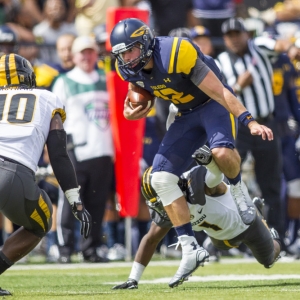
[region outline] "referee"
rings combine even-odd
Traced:
[[[232,18],[222,23],[222,29],[226,50],[217,56],[216,61],[228,85],[232,87],[239,99],[256,120],[261,124],[267,126],[272,129],[274,136],[273,141],[267,141],[263,140],[259,137],[251,135],[246,127],[240,123],[236,142],[236,146],[243,161],[244,161],[249,150],[255,159],[255,171],[256,179],[266,203],[269,207],[267,218],[269,226],[276,228],[282,239],[284,237],[285,229],[285,205],[281,199],[281,188],[282,158],[280,146],[280,140],[276,131],[274,116],[274,100],[272,88],[272,66],[268,55],[274,54],[274,52],[287,52],[290,57],[297,57],[300,51],[293,45],[286,41],[273,39],[265,37],[258,37],[251,40],[241,18]]]

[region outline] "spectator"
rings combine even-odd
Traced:
[[[72,49],[72,45],[76,37],[76,36],[72,34],[67,33],[59,36],[56,42],[56,51],[60,62],[55,64],[49,64],[53,67],[61,74],[70,71],[74,66],[73,57],[71,49]]]
[[[211,35],[210,31],[206,28],[202,26],[199,25],[192,28],[191,33],[191,37],[192,41],[196,44],[205,55],[208,55],[212,57],[215,57],[215,53],[213,45],[211,39]]]
[[[169,0],[147,0],[151,5],[152,18],[153,18],[155,34],[161,36],[167,36],[172,29],[182,27],[186,27],[190,28],[197,25],[197,21],[192,13],[193,9],[193,5],[192,0],[179,0],[175,1]]]
[[[94,28],[98,25],[106,23],[106,12],[109,7],[118,7],[120,4],[118,0],[78,0],[76,2],[77,14],[75,20],[75,24],[78,35],[89,35],[93,33]]]
[[[270,26],[282,22],[295,22],[300,27],[300,5],[299,1],[287,0],[283,1],[273,1],[276,3],[267,3],[272,5],[271,6],[262,8],[260,7],[253,7],[253,3],[249,4],[248,12],[251,17],[256,18],[262,19],[264,22]]]
[[[198,20],[198,23],[208,29],[213,37],[217,37],[222,38],[221,26],[224,21],[228,19],[236,16],[236,8],[237,2],[241,1],[231,0],[216,1],[204,0],[193,0],[194,9],[193,13]]]
[[[85,205],[90,212],[93,218],[93,225],[90,237],[86,240],[81,240],[81,250],[85,261],[94,262],[102,262],[107,260],[97,254],[97,248],[102,245],[101,236],[102,222],[104,214],[106,203],[110,195],[113,177],[113,149],[111,129],[109,120],[108,99],[108,94],[106,90],[106,78],[103,70],[96,70],[95,68],[98,57],[97,53],[98,49],[93,38],[86,36],[82,36],[75,39],[72,48],[73,58],[75,66],[72,70],[58,77],[53,86],[52,91],[61,98],[70,117],[67,120],[65,126],[68,137],[68,144],[69,154],[73,162],[76,172],[79,184],[81,187],[80,193]],[[73,251],[72,247],[74,228],[72,221],[68,221],[72,216],[69,209],[66,205],[66,201],[59,200],[59,211],[58,222],[60,258],[61,262],[71,262],[70,257]]]
[[[1,57],[3,54],[16,53],[16,50],[17,36],[13,30],[9,27],[6,25],[1,25],[0,28],[0,51]]]
[[[47,46],[40,53],[40,58],[43,62],[48,63],[52,62],[59,63],[59,59],[56,52],[54,47],[59,36],[66,33],[77,35],[75,27],[73,23],[68,23],[65,21],[66,13],[66,8],[63,0],[46,0],[44,6],[44,11],[43,9],[44,16],[44,20],[39,23],[33,28],[33,32],[37,40],[43,43]]]
[[[46,0],[25,0],[27,1],[22,1],[23,11],[24,15],[29,15],[32,20],[33,24],[35,25],[43,21],[44,19],[43,10]],[[66,7],[66,22],[70,23],[74,22],[74,20],[76,13],[75,4],[75,0],[63,0],[64,3]]]
[[[256,120],[260,123],[271,128],[274,134],[274,140],[267,142],[249,134],[248,130],[240,124],[238,132],[236,145],[243,162],[249,150],[255,159],[255,172],[257,181],[262,192],[262,196],[269,207],[267,220],[271,227],[276,228],[282,239],[285,232],[285,209],[280,197],[281,189],[281,170],[282,172],[280,141],[277,131],[274,115],[275,104],[272,89],[272,68],[270,60],[266,53],[271,53],[288,51],[290,56],[295,56],[299,55],[298,50],[287,41],[277,40],[270,39],[266,37],[259,37],[254,39],[250,39],[245,27],[242,19],[236,19],[232,18],[222,24],[222,30],[227,50],[217,57],[217,61],[226,81],[228,85],[232,87],[239,99],[246,107]]]

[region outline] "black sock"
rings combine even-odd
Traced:
[[[3,253],[4,252],[0,251],[0,274],[4,273],[7,269],[11,267],[14,263],[7,258]]]

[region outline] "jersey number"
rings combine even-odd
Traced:
[[[211,224],[205,221],[203,222],[200,224],[199,223],[199,227],[209,228],[215,231],[219,231],[223,229],[221,228],[217,225],[215,224]]]
[[[10,123],[27,123],[31,122],[33,117],[36,99],[36,96],[33,94],[29,94],[23,93],[25,94],[14,94],[11,98],[7,97],[7,94],[0,94],[0,114],[1,120],[6,120]]]
[[[175,104],[181,104],[189,102],[195,98],[191,95],[190,94],[183,96],[185,94],[182,92],[178,92],[170,88],[166,88],[159,91],[157,91],[157,90],[153,92],[156,97],[161,98],[165,100],[170,100]],[[171,100],[170,98],[171,96]]]

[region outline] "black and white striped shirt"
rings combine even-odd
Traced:
[[[272,89],[272,68],[269,56],[274,55],[274,49],[276,42],[276,40],[266,37],[258,37],[248,41],[248,51],[242,58],[230,52],[225,51],[217,57],[216,62],[222,72],[226,82],[229,86],[233,87],[237,81],[238,76],[242,74],[248,70],[251,73],[253,80],[252,84],[244,88],[238,98],[252,115],[255,118],[263,118],[274,112],[274,99]]]

